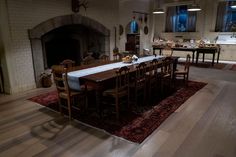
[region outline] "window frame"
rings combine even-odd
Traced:
[[[177,25],[176,22],[174,27],[175,27],[174,29],[173,27],[173,25],[171,26],[173,28],[172,30],[173,31],[168,30],[167,28],[168,22],[167,24],[168,17],[167,17],[168,15],[165,16],[165,32],[168,33],[183,33],[196,32],[197,28],[197,16],[198,18],[197,12],[188,12],[187,9],[189,4],[187,4],[183,3],[183,4],[174,5],[170,5],[166,6],[166,12],[167,12],[169,7],[173,7],[177,8],[175,10],[176,14],[178,10],[179,12],[180,8],[181,7],[185,6],[186,8],[187,17],[186,18],[186,31],[177,31],[180,29],[177,27],[176,26]],[[189,25],[191,24],[188,24],[189,16],[190,13],[195,14],[191,16],[194,16],[195,20],[194,25],[194,29],[190,30]],[[181,14],[178,14],[178,18],[180,15]]]
[[[233,25],[236,27],[236,18],[234,23],[233,24],[232,22],[232,19],[231,20],[231,21],[229,21],[227,20],[228,16],[232,16],[232,11],[236,17],[236,8],[234,9],[230,8],[230,3],[234,2],[232,1],[219,1],[217,5],[216,16],[215,28],[215,32],[235,32],[236,30],[236,29],[235,27],[235,31],[232,30],[232,28]],[[225,14],[220,14],[219,9],[220,9],[219,7],[220,3],[225,3]],[[228,25],[231,23],[231,26]],[[229,27],[232,27],[231,28],[226,28]],[[223,16],[224,19],[222,19]],[[229,14],[231,15],[228,15]],[[221,20],[220,18],[221,17]],[[223,23],[220,23],[221,22]]]

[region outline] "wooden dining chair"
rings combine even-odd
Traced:
[[[116,83],[115,88],[106,90],[103,93],[103,104],[114,104],[115,106],[116,114],[116,118],[119,119],[120,117],[120,105],[125,104],[128,108],[129,106],[129,68],[126,66],[120,68],[116,72]],[[111,103],[108,101],[106,101],[110,99],[108,98],[112,98],[113,99],[113,103]]]
[[[63,60],[60,64],[61,65],[62,65],[66,68],[74,67],[75,65],[75,61],[68,59]]]
[[[147,64],[143,62],[141,63],[140,63],[136,66],[136,70],[135,77],[131,79],[132,83],[130,83],[130,91],[132,91],[133,95],[133,100],[130,102],[132,102],[136,105],[137,105],[139,100],[137,99],[140,98],[142,95],[143,97],[143,105],[145,104],[146,96],[146,86],[147,78],[146,74],[147,70]]]
[[[171,47],[166,47],[166,48],[162,50],[162,55],[167,57],[171,57],[173,54],[173,49],[172,51]]]
[[[79,99],[80,101],[84,100],[86,106],[87,101],[86,100],[86,93],[83,91],[77,91],[71,90],[68,84],[68,77],[67,75],[68,71],[69,70],[62,65],[53,65],[52,68],[53,78],[57,89],[59,101],[59,109],[62,115],[64,113],[62,109],[64,109],[68,110],[68,114],[70,121],[72,118],[72,108],[75,109],[80,110],[80,108],[75,104],[79,103]]]
[[[103,55],[99,55],[101,56],[99,58],[100,62],[104,63],[102,62],[108,62],[109,60],[109,56],[105,54],[101,54]]]
[[[122,54],[120,53],[117,53],[113,54],[113,60],[116,61],[121,61],[122,59]]]
[[[163,96],[167,96],[165,95],[168,94],[172,91],[173,80],[172,76],[173,78],[173,62],[172,57],[165,57],[165,58],[162,62],[162,68],[163,66],[162,73],[162,88],[161,86]]]
[[[186,62],[185,60],[184,68],[182,69],[180,69],[174,72],[174,74],[175,80],[179,79],[179,78],[181,79],[182,78],[186,86],[188,83],[189,73],[189,69],[191,62],[190,63],[191,58],[190,54],[187,54],[186,57]]]
[[[161,60],[153,59],[150,63],[148,67],[148,72],[146,73],[148,80],[147,89],[148,89],[147,93],[149,102],[150,104],[154,102],[156,98],[161,98],[161,80],[163,71],[162,66],[162,62]]]
[[[85,57],[82,62],[82,65],[89,65],[95,63],[95,58],[90,55],[86,57]]]

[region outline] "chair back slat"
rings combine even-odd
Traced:
[[[82,62],[83,65],[89,65],[95,62],[95,58],[90,55],[86,57],[85,57]]]
[[[147,64],[143,62],[139,64],[136,66],[136,83],[141,81],[145,81],[147,68]]]
[[[68,96],[70,92],[67,78],[67,68],[66,68],[62,65],[53,65],[52,68],[52,70],[54,82],[56,86],[58,92],[64,92],[68,94]]]
[[[109,60],[109,56],[105,54],[102,54],[99,58],[101,62],[108,62]]]
[[[68,59],[64,60],[59,64],[62,65],[66,68],[74,67],[75,65],[75,61]]]
[[[51,68],[52,70],[54,82],[56,86],[58,92],[65,91],[65,88],[63,80],[64,66],[62,65],[53,65]]]
[[[118,90],[129,86],[129,68],[126,66],[120,68],[118,68],[120,69],[116,71],[116,89],[118,92]]]
[[[153,59],[150,63],[149,70],[149,72],[153,72],[151,73],[155,74],[157,73],[157,66],[158,60],[157,59]]]
[[[163,61],[163,73],[166,74],[171,74],[173,69],[173,62],[171,57],[166,57]]]
[[[191,63],[190,59],[191,61],[191,57],[189,53],[188,55],[187,53],[186,60],[184,68],[185,71],[189,71],[189,68]]]
[[[162,60],[153,59],[150,63],[149,69],[149,73],[150,71],[153,75],[157,76],[158,73],[163,73],[163,64]]]

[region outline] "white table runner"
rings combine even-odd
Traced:
[[[159,59],[163,57],[164,56],[146,56],[148,57],[143,57],[138,59],[137,61],[130,63],[126,63],[120,62],[108,64],[103,65],[94,67],[81,70],[79,70],[71,72],[68,73],[68,83],[71,89],[76,90],[80,90],[80,85],[79,78],[85,76],[93,74],[110,70],[118,68],[125,66],[128,66],[141,63],[141,62],[145,62],[153,60],[154,58]]]

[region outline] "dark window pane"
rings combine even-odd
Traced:
[[[190,30],[195,30],[196,24],[196,17],[194,16],[190,16],[187,10],[187,5],[183,5],[179,6],[174,7],[176,8],[170,7],[167,10],[170,12],[167,14],[167,18],[168,22],[166,22],[166,30],[170,31],[171,29],[169,28],[173,28],[171,32],[186,32]]]
[[[229,2],[219,2],[218,5],[217,18],[216,22],[216,26],[215,30],[217,31],[224,32],[235,32],[236,30],[236,8],[231,8],[232,1],[227,1]]]

